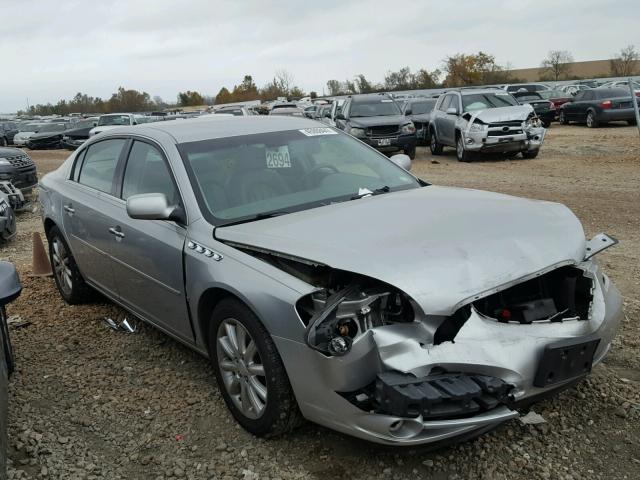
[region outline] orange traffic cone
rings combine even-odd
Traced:
[[[32,269],[31,276],[52,276],[52,270],[48,256],[46,252],[40,235],[38,232],[33,232],[33,238]]]

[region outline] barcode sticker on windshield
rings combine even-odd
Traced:
[[[322,127],[315,127],[313,128],[309,128],[298,130],[302,133],[307,136],[332,135],[337,134],[337,132],[330,128]]]
[[[291,168],[291,164],[290,157],[287,145],[272,149],[266,149],[266,164],[267,168]]]

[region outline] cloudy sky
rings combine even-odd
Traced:
[[[0,0],[0,112],[11,112],[30,104],[52,102],[73,96],[77,91],[106,98],[120,86],[143,90],[173,102],[178,91],[190,89],[214,96],[222,86],[231,87],[249,73],[259,86],[266,84],[277,69],[286,69],[303,90],[322,92],[328,78],[344,80],[362,72],[370,80],[381,81],[386,71],[403,67],[435,69],[448,54],[484,51],[495,55],[498,62],[515,68],[536,67],[550,49],[570,50],[576,60],[605,59],[629,43],[640,47],[638,30],[639,0],[619,0],[614,3],[598,0],[418,1],[282,0],[215,1],[211,0],[104,0],[99,2],[73,1]]]

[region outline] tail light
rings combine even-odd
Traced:
[[[604,109],[609,109],[612,107],[612,103],[611,100],[606,100],[601,103],[601,107]]]
[[[555,110],[556,108],[556,104],[554,102],[550,102],[550,110]]]

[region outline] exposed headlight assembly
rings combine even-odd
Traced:
[[[401,129],[401,133],[404,134],[414,134],[416,131],[415,125],[411,122],[410,123],[403,125]]]
[[[361,128],[351,127],[348,133],[357,138],[365,138],[366,136],[365,131],[366,130]]]
[[[540,128],[542,125],[540,119],[536,116],[528,119],[525,124],[525,128]]]
[[[476,123],[472,123],[467,130],[471,133],[482,133],[487,127],[487,125],[483,124]]]
[[[364,286],[360,284],[352,284],[342,289],[332,293],[327,290],[320,290],[302,298],[297,307],[311,315],[305,336],[308,346],[326,355],[333,356],[342,356],[349,352],[354,341],[370,329],[387,324],[401,322],[409,322],[414,320],[414,311],[408,298],[405,294],[385,285]]]

